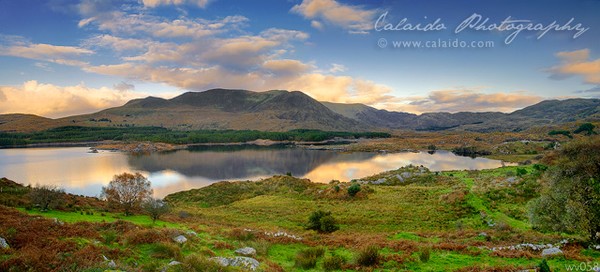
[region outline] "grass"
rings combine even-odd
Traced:
[[[137,215],[125,216],[118,214],[106,212],[95,212],[92,214],[82,214],[79,212],[66,212],[53,210],[45,212],[42,212],[38,210],[27,210],[23,208],[17,208],[21,211],[31,215],[42,216],[48,218],[56,218],[61,221],[66,223],[83,222],[90,222],[101,223],[105,222],[109,223],[121,220],[144,226],[157,226],[182,229],[186,226],[176,223],[159,220],[158,219],[154,225],[150,216],[144,215]]]

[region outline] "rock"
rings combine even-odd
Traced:
[[[182,244],[186,242],[187,242],[187,238],[185,236],[181,235],[174,237],[173,240],[174,241],[177,243]]]
[[[62,225],[60,226],[64,225],[64,222],[61,221],[57,218],[53,218],[53,223],[57,225]]]
[[[4,249],[8,249],[10,248],[6,240],[2,237],[0,237],[0,248]]]
[[[550,256],[561,255],[563,254],[562,250],[558,249],[560,248],[553,247],[552,248],[548,248],[543,250],[542,253],[542,257]]]
[[[254,271],[258,268],[260,264],[256,259],[248,257],[214,257],[210,259],[216,262],[220,265],[225,267],[228,266],[238,267]]]
[[[594,272],[600,272],[600,267],[595,267],[593,268],[592,268]]]
[[[250,247],[245,247],[243,248],[242,248],[235,250],[235,253],[240,255],[247,256],[252,256],[256,255],[256,250],[254,248]]]
[[[483,237],[488,237],[488,234],[486,232],[482,232],[478,234],[478,236]]]
[[[198,234],[194,231],[190,230],[189,229],[186,233],[187,236],[192,237],[196,237],[197,235]]]
[[[180,263],[182,262],[175,261],[171,261],[168,265],[169,266],[173,266],[182,264]]]
[[[107,264],[109,268],[116,268],[117,266],[115,262],[113,261],[115,260],[109,260],[111,261],[107,263],[109,264]]]
[[[384,178],[382,178],[375,181],[373,181],[370,183],[377,185],[382,184],[386,182],[386,179]]]

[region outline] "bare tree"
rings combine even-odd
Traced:
[[[56,207],[60,204],[62,199],[62,195],[64,191],[56,186],[52,185],[37,185],[32,188],[29,194],[29,198],[34,205],[39,207],[41,211],[47,211]]]
[[[170,208],[168,204],[163,201],[164,200],[153,198],[149,198],[143,202],[142,207],[145,211],[149,214],[153,221],[154,224],[156,222],[155,221],[159,219],[159,217],[169,212]]]
[[[143,200],[150,197],[154,191],[151,188],[151,183],[144,176],[139,173],[132,174],[130,173],[124,173],[119,175],[115,175],[108,185],[108,186],[102,188],[102,197],[111,204],[116,204],[122,207],[126,215],[131,215],[132,210],[139,207]]]

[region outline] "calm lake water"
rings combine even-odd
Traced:
[[[308,178],[315,182],[328,182],[333,179],[347,181],[398,168],[409,164],[426,166],[433,171],[466,169],[470,170],[496,168],[502,166],[500,161],[481,158],[460,157],[445,151],[440,151],[433,154],[404,152],[405,153],[345,153],[337,151],[311,150],[299,148],[243,146],[224,146],[220,147],[199,147],[194,149],[144,155],[133,155],[117,152],[101,151],[97,153],[88,153],[89,149],[84,147],[48,148],[0,149],[0,177],[6,177],[22,184],[52,184],[60,186],[70,193],[92,196],[100,195],[101,187],[108,183],[114,175],[126,172],[141,172],[151,181],[157,198],[174,192],[206,186],[217,181],[226,180],[253,180],[289,172],[295,176]]]

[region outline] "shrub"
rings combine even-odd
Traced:
[[[522,176],[528,173],[526,169],[521,168],[517,168],[516,172],[517,176],[521,177]]]
[[[551,270],[548,264],[547,263],[546,259],[545,260],[544,258],[538,266],[540,272],[551,272]]]
[[[155,258],[166,259],[171,259],[169,258],[178,259],[181,255],[181,251],[180,247],[171,243],[157,243],[153,248],[151,252],[151,257]]]
[[[312,213],[309,217],[308,222],[305,229],[314,230],[324,233],[330,233],[335,231],[339,229],[339,227],[335,219],[331,214],[331,212],[327,212],[319,210]]]
[[[151,229],[146,229],[142,230],[134,230],[129,232],[125,234],[125,241],[126,239],[128,245],[150,244],[161,240],[163,237],[157,230]]]
[[[118,240],[117,232],[113,230],[109,230],[102,234],[102,236],[106,245],[110,245]]]
[[[336,255],[331,255],[333,256],[326,257],[323,262],[323,269],[326,271],[340,270],[342,267],[346,262],[346,260],[340,256]]]
[[[296,256],[295,259],[295,266],[299,268],[306,269],[310,269],[315,267],[318,259],[319,258],[323,256],[325,251],[324,248],[320,247],[315,247],[317,248],[307,248],[299,251]]]
[[[256,238],[253,232],[242,229],[237,228],[232,230],[231,229],[230,235],[229,233],[230,238],[240,241],[248,241],[253,240]]]
[[[64,192],[63,190],[53,185],[37,185],[32,188],[29,194],[29,198],[34,205],[39,207],[41,211],[47,211],[55,208],[59,206],[62,201],[62,197]]]
[[[185,270],[183,271],[231,271],[231,269],[222,266],[214,261],[210,260],[206,257],[195,254],[190,254],[183,260],[182,265]]]
[[[429,247],[424,247],[426,248],[423,248],[419,255],[419,258],[421,262],[426,263],[430,260],[430,257],[431,251]]]
[[[170,209],[169,205],[162,200],[153,198],[148,198],[142,203],[142,207],[149,215],[154,223],[163,215],[169,213]]]
[[[353,197],[359,192],[360,192],[361,188],[360,184],[356,183],[355,183],[348,187],[348,196],[349,194],[352,198]]]
[[[359,252],[356,261],[357,264],[363,266],[374,266],[378,264],[380,260],[379,249],[379,247],[375,245],[372,245],[365,248]]]

